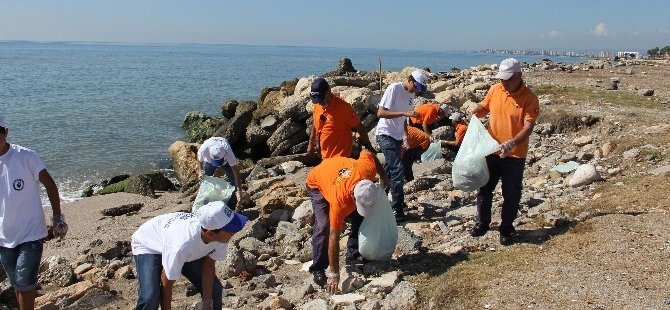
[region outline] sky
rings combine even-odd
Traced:
[[[573,1],[513,1],[474,0],[464,1],[413,1],[343,0],[338,1],[300,0],[246,0],[240,1],[218,0],[61,0],[0,0],[0,40],[121,42],[140,43],[197,43],[382,48],[418,50],[479,50],[489,48],[514,49],[548,49],[577,51],[610,50],[645,50],[658,46],[670,45],[670,0],[626,1]]]

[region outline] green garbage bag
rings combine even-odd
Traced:
[[[202,206],[212,201],[222,201],[227,204],[235,189],[235,187],[223,179],[211,176],[203,176],[200,186],[192,207],[192,213],[194,213]]]
[[[368,211],[363,221],[359,230],[359,252],[366,259],[374,261],[383,261],[390,260],[395,250],[398,239],[398,230],[395,218],[392,212],[390,201],[381,186],[378,191],[379,196],[372,210]]]

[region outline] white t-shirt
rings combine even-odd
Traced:
[[[198,150],[197,155],[197,159],[202,162],[207,162],[211,164],[214,161],[210,153],[211,148],[219,147],[223,151],[222,158],[231,166],[235,166],[237,163],[237,159],[232,150],[231,146],[225,138],[219,137],[211,137],[203,142],[203,143]]]
[[[184,263],[197,260],[207,255],[216,261],[226,260],[228,244],[216,242],[204,243],[201,237],[201,226],[196,216],[191,213],[177,212],[161,215],[153,218],[141,225],[131,238],[131,246],[133,255],[148,254],[158,254],[162,256],[162,265],[169,280],[178,280],[181,276],[181,271]]]
[[[47,237],[47,228],[43,209],[41,204],[39,174],[46,166],[35,151],[11,143],[8,152],[0,157],[0,246],[4,247],[13,248],[23,243],[41,239]]]
[[[380,107],[383,107],[393,112],[403,112],[412,111],[412,101],[415,97],[414,93],[411,93],[405,90],[401,82],[396,82],[388,86],[379,104]],[[376,135],[387,135],[397,140],[403,140],[405,136],[404,125],[406,122],[406,116],[402,116],[392,119],[384,118],[380,118],[376,130]]]

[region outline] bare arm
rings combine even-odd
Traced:
[[[309,155],[313,154],[315,150],[314,151],[316,140],[317,140],[316,131],[315,127],[312,124],[310,132],[310,136],[308,142],[307,154]]]
[[[46,190],[52,209],[53,216],[61,215],[60,198],[57,186],[49,173],[45,168],[39,172],[39,181],[42,183]]]
[[[391,119],[405,116],[406,117],[415,117],[416,113],[413,111],[399,112],[395,112],[391,111],[386,108],[382,107],[379,107],[378,110],[377,114],[378,118],[386,118]]]
[[[160,286],[161,294],[160,293],[161,301],[161,310],[171,310],[172,291],[175,280],[168,280],[168,279],[164,271],[161,274],[161,288]]]
[[[377,172],[379,174],[382,181],[383,182],[382,187],[386,188],[390,187],[390,179],[387,173],[383,167],[383,166],[379,160],[376,156],[374,156],[374,160]]]
[[[241,184],[241,179],[238,165],[234,165],[236,166],[231,166],[232,172],[233,172],[235,185],[238,192],[242,192],[243,190]]]
[[[211,258],[209,256],[205,256],[202,266],[202,299],[205,300],[209,299],[213,299],[213,287],[215,276],[215,261]]]
[[[535,123],[530,121],[524,121],[524,126],[520,132],[519,132],[512,140],[516,146],[517,145],[523,142],[528,139],[534,127]]]

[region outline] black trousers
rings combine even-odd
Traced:
[[[508,234],[514,231],[513,223],[517,216],[522,192],[522,184],[525,162],[525,158],[510,158],[512,157],[500,158],[498,154],[493,154],[486,157],[486,160],[490,175],[488,183],[479,189],[477,196],[477,224],[488,227],[491,221],[493,193],[499,180],[502,180],[502,191],[503,199],[501,221],[499,231],[504,234]]]

